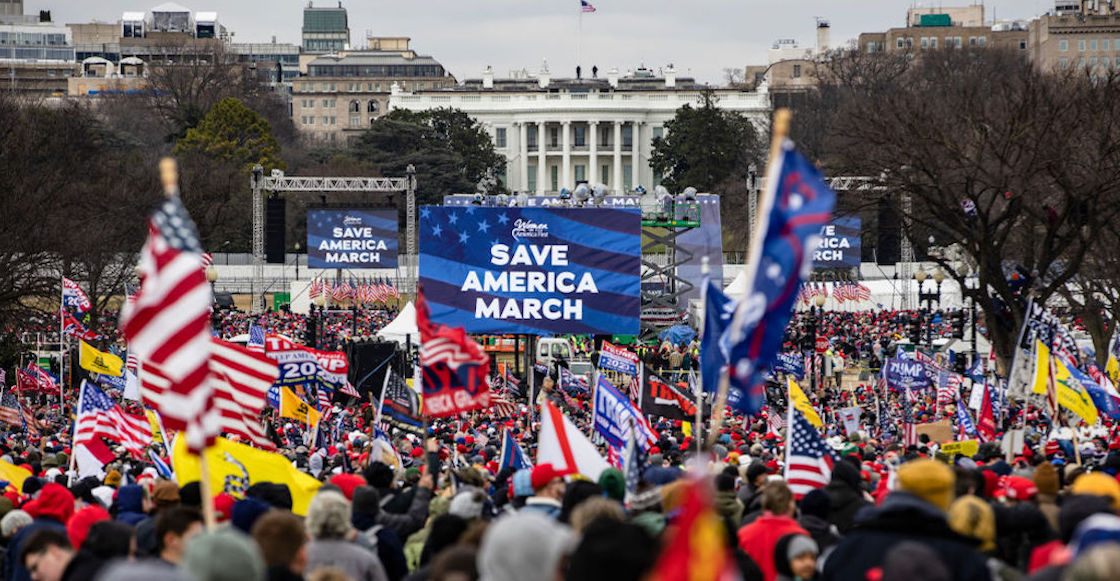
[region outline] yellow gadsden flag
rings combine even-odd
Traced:
[[[111,376],[123,376],[123,361],[115,355],[99,351],[85,342],[80,340],[79,366],[93,373]]]
[[[290,461],[278,454],[257,449],[217,437],[216,444],[205,451],[208,464],[212,489],[215,495],[225,492],[239,498],[244,497],[244,491],[254,484],[264,482],[284,484],[290,489],[293,503],[292,511],[299,515],[305,515],[309,502],[321,485],[319,481],[297,470]],[[177,479],[181,484],[201,479],[200,458],[188,453],[185,438],[179,437],[175,441],[172,458]]]
[[[815,410],[807,397],[797,383],[788,378],[789,390],[789,400],[806,418],[810,423],[819,429],[823,424],[819,415]]]
[[[1096,424],[1098,417],[1098,411],[1088,392],[1077,379],[1073,377],[1069,369],[1059,358],[1055,358],[1055,376],[1054,380],[1057,386],[1057,392],[1059,405],[1067,409],[1078,416],[1088,425]]]
[[[306,403],[295,394],[292,390],[285,386],[281,386],[281,390],[280,413],[281,417],[293,419],[306,423],[310,426],[316,426],[319,422],[320,412]]]
[[[19,466],[0,460],[0,481],[8,482],[9,487],[13,487],[16,492],[22,491],[24,481],[32,476],[28,470]]]

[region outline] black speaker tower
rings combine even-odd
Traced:
[[[286,198],[276,195],[271,195],[267,198],[266,207],[265,248],[266,259],[267,263],[285,263]]]

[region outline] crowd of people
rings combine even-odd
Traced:
[[[648,417],[655,439],[629,491],[624,466],[607,469],[594,480],[542,463],[518,470],[502,466],[502,439],[506,431],[534,459],[540,438],[540,401],[550,400],[585,434],[594,433],[590,393],[558,389],[550,376],[538,397],[518,400],[508,416],[493,409],[427,423],[424,435],[389,431],[399,461],[387,462],[375,452],[376,406],[338,394],[334,396],[335,430],[309,443],[302,423],[282,420],[270,409],[263,422],[271,440],[293,466],[322,482],[303,514],[295,514],[292,489],[277,482],[254,482],[238,497],[224,491],[211,498],[219,525],[205,529],[200,483],[160,477],[156,460],[168,461],[166,448],[154,443],[151,455],[136,457],[120,448],[101,476],[72,477],[70,403],[27,404],[40,422],[37,435],[9,425],[0,439],[0,461],[27,469],[33,476],[0,496],[0,538],[4,580],[164,579],[225,580],[267,579],[459,581],[652,580],[680,529],[685,491],[700,482],[720,525],[707,542],[725,544],[735,577],[766,580],[903,580],[1120,579],[1120,436],[1108,418],[1092,429],[1061,428],[1045,411],[1013,401],[999,414],[998,437],[970,456],[946,453],[926,436],[907,443],[901,434],[904,415],[919,424],[956,415],[930,391],[910,400],[868,381],[846,389],[836,382],[805,391],[823,423],[818,432],[835,455],[827,483],[802,495],[783,475],[789,429],[783,421],[788,403],[784,387],[776,382],[767,389],[768,409],[758,417],[731,416],[715,431],[678,420]],[[836,313],[818,323],[836,351],[865,362],[882,351],[901,330],[892,314]],[[251,322],[299,339],[303,317],[281,313],[260,317],[224,314],[217,331],[227,337],[246,332]],[[861,408],[858,431],[848,431],[834,412],[853,405]],[[999,440],[1012,427],[1023,428],[1023,447],[1006,451]],[[684,356],[691,346],[633,346],[643,359],[659,349]],[[790,343],[796,345],[804,320],[791,324]],[[349,321],[340,313],[335,332],[343,338]],[[497,380],[494,389],[512,400],[514,392]],[[695,579],[729,578],[715,569]],[[391,318],[369,313],[371,327]]]

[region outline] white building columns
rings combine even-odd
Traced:
[[[563,121],[561,128],[562,134],[561,138],[562,154],[561,176],[562,182],[558,185],[561,189],[565,188],[574,189],[572,185],[571,148],[571,121]]]
[[[613,163],[612,172],[613,174],[610,189],[622,194],[625,190],[622,182],[622,130],[622,121],[614,121],[613,149]]]
[[[519,191],[528,191],[529,187],[528,164],[528,123],[524,122],[517,123],[519,130],[519,161],[520,183]]]
[[[631,180],[631,190],[640,184],[640,171],[641,165],[640,161],[641,155],[641,145],[642,141],[641,134],[641,130],[642,122],[636,121],[631,124],[632,128],[631,135],[632,139],[631,148],[631,161],[632,165]]]
[[[586,176],[588,182],[592,188],[599,183],[597,150],[598,128],[598,121],[589,121],[588,125],[589,149],[589,167]]]
[[[545,192],[545,185],[547,177],[546,144],[546,123],[542,121],[537,123],[537,137],[538,155],[536,189],[537,195],[543,195]]]

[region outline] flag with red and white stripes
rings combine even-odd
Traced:
[[[323,288],[323,282],[320,278],[315,278],[311,283],[308,289],[308,294],[309,298],[313,300],[317,298],[322,294]]]
[[[200,256],[200,261],[202,270],[204,271],[212,264],[213,260],[213,256],[209,253],[203,252]]]
[[[134,351],[145,368],[161,373],[167,379],[167,386],[156,409],[162,417],[166,428],[184,432],[191,453],[198,453],[211,436],[203,432],[203,419],[211,410],[214,389],[207,380],[210,372],[211,338],[209,323],[211,307],[211,291],[200,264],[202,252],[195,227],[177,195],[170,195],[161,205],[149,221],[149,237],[141,253],[139,267],[142,282],[134,304],[126,302],[121,312],[120,328],[129,342],[129,350]]]
[[[146,447],[152,443],[151,425],[145,416],[129,414],[101,390],[83,379],[77,407],[73,445],[87,444],[98,438],[105,438],[122,446],[135,457],[143,457]]]
[[[348,382],[350,381],[345,381],[338,388],[339,392],[345,395],[357,398],[361,397],[360,393]]]
[[[822,488],[829,483],[833,466],[839,459],[813,426],[795,406],[790,405],[788,409],[790,433],[787,440],[785,473],[784,477],[795,497],[799,499],[812,490]]]
[[[210,362],[210,382],[213,387],[212,407],[202,418],[204,440],[200,446],[209,446],[220,433],[234,434],[245,438],[255,445],[268,449],[275,448],[260,423],[260,415],[266,403],[268,389],[279,376],[279,370],[276,362],[265,354],[254,352],[245,347],[214,338],[212,342],[212,356]],[[162,371],[154,366],[144,365],[140,371],[141,393],[144,403],[162,410],[169,395],[170,381]]]
[[[916,429],[916,424],[913,415],[913,406],[917,401],[917,397],[908,387],[904,393],[904,399],[900,401],[902,412],[900,443],[906,447],[918,445],[919,441]]]
[[[499,417],[511,417],[517,412],[518,406],[506,399],[504,395],[493,393],[490,400],[491,407],[495,415]]]

